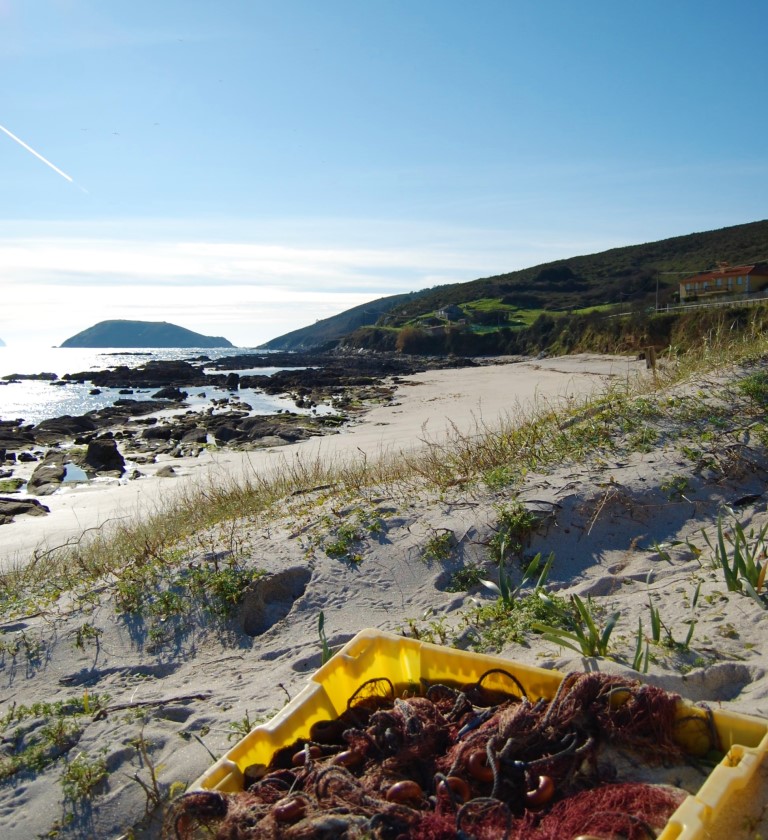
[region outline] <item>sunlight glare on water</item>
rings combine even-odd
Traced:
[[[93,386],[90,382],[57,384],[47,380],[25,380],[5,383],[2,378],[15,374],[53,373],[58,379],[64,375],[112,368],[122,365],[137,367],[151,360],[191,360],[201,358],[216,359],[232,355],[259,352],[246,348],[198,349],[194,348],[129,351],[124,350],[64,348],[24,348],[0,347],[0,420],[14,420],[21,418],[27,423],[36,424],[45,419],[67,415],[77,416],[113,405],[118,398],[148,400],[157,389],[141,389],[129,394],[120,394],[118,389],[102,387],[100,394],[92,394]],[[254,414],[272,414],[282,411],[301,412],[290,399],[266,394],[254,389],[242,389],[232,395],[251,406]],[[210,401],[231,395],[224,389],[210,387],[187,387],[180,383],[189,396],[184,407],[173,411],[201,410],[210,405]],[[269,375],[281,369],[274,367],[235,372]],[[318,407],[318,413],[325,413],[328,408]],[[210,369],[211,373],[227,373]]]

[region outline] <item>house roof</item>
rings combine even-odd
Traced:
[[[723,279],[731,277],[768,274],[768,264],[764,263],[757,263],[752,265],[730,266],[725,266],[712,271],[704,272],[690,276],[681,282],[685,283]]]

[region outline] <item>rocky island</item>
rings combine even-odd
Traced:
[[[62,342],[61,347],[68,348],[192,348],[208,348],[231,347],[235,345],[222,336],[207,336],[167,322],[154,322],[131,320],[106,320],[78,333]]]

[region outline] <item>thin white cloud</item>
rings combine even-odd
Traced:
[[[218,280],[250,284],[264,278],[276,278],[291,285],[314,279],[334,278],[340,282],[370,285],[372,274],[405,269],[412,275],[440,268],[466,273],[469,280],[488,261],[477,255],[444,249],[423,249],[299,248],[241,243],[157,242],[135,241],[80,241],[49,239],[9,240],[0,240],[0,266],[7,277],[26,275],[26,281],[66,275],[72,283],[80,275],[86,283],[89,277],[99,275],[102,279],[155,278],[163,282],[173,282],[180,279],[190,283]]]
[[[224,335],[236,344],[251,346],[379,297],[487,276],[591,250],[547,237],[526,239],[506,231],[455,229],[398,222],[325,223],[326,228],[306,245],[292,245],[293,237],[303,241],[303,230],[256,223],[263,241],[222,237],[225,226],[206,231],[204,223],[187,223],[187,236],[175,236],[169,223],[153,237],[137,223],[121,239],[111,226],[76,224],[49,226],[38,222],[26,227],[26,236],[16,236],[12,225],[0,240],[0,276],[3,288],[3,305],[0,311],[0,338],[6,341],[53,345],[99,321],[114,318],[169,321],[206,334]]]

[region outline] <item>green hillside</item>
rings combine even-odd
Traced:
[[[264,346],[276,349],[305,349],[341,339],[344,346],[417,352],[485,353],[529,351],[542,346],[546,333],[553,331],[552,319],[571,312],[593,321],[602,314],[632,310],[639,312],[674,302],[681,278],[716,267],[718,263],[746,264],[768,260],[768,220],[762,221],[608,250],[596,254],[571,257],[504,274],[430,288],[415,294],[383,298],[273,340]],[[441,341],[435,331],[442,326],[450,333]],[[378,319],[370,320],[377,308],[380,312]],[[458,308],[447,313],[441,311],[446,307]],[[358,318],[363,310],[368,320]]]
[[[483,299],[497,299],[506,305],[526,310],[534,309],[556,311],[641,301],[655,302],[657,281],[661,305],[668,302],[676,291],[682,276],[717,267],[717,263],[745,264],[768,259],[768,220],[701,233],[696,233],[643,244],[612,249],[592,255],[567,258],[521,270],[463,283],[434,287],[400,310],[398,318],[389,323],[399,325],[450,304],[461,305]]]
[[[345,311],[335,316],[320,320],[312,325],[295,330],[261,345],[259,349],[279,350],[288,351],[314,348],[338,341],[360,327],[376,323],[381,316],[396,307],[401,307],[417,297],[419,293],[411,293],[384,297]]]

